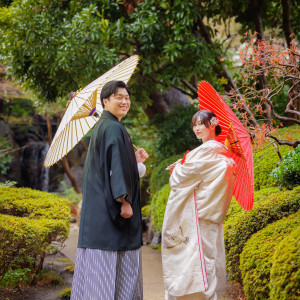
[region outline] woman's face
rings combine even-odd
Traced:
[[[207,128],[201,121],[199,116],[193,127],[193,130],[198,139],[202,139],[203,142],[205,142],[209,140],[215,140],[215,127],[209,126],[209,128]]]

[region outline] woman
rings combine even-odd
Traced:
[[[201,110],[192,117],[192,128],[198,139],[202,139],[203,144],[188,153],[182,161],[174,163],[167,168],[172,171],[170,182],[171,189],[165,213],[162,234],[162,257],[165,287],[167,300],[200,299],[217,299],[217,293],[224,293],[226,280],[225,275],[225,251],[222,225],[231,201],[235,178],[235,162],[226,156],[229,151],[224,145],[216,141],[216,137],[222,132],[216,116],[213,112]]]

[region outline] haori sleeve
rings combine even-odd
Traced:
[[[108,130],[107,134],[109,134],[109,148],[107,154],[107,163],[109,170],[109,180],[110,188],[114,201],[121,197],[125,196],[125,200],[132,204],[132,200],[129,193],[130,189],[129,175],[128,171],[130,167],[130,162],[127,153],[126,147],[121,129],[117,127],[112,130]]]

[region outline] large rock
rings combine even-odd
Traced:
[[[19,159],[19,150],[15,151],[12,151],[8,154],[13,157],[12,163],[8,163],[9,168],[7,172],[5,174],[1,174],[0,177],[0,181],[5,182],[6,180],[15,181],[19,183],[23,182],[22,181],[21,171]],[[14,134],[10,127],[7,123],[2,120],[0,120],[0,137],[1,137],[5,138],[10,145],[12,149],[11,150],[20,148],[19,147],[19,145],[15,142],[14,138]]]

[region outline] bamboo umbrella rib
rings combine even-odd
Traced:
[[[84,131],[82,125],[82,120],[79,120],[80,127],[79,128],[81,129],[81,133],[80,135],[81,137],[84,133]]]
[[[46,157],[46,161],[45,164],[47,161],[47,164],[51,162],[53,160],[54,154],[54,149],[56,148],[52,148],[52,150],[51,148],[49,154],[50,152],[49,157],[50,158]]]
[[[67,130],[66,129],[62,131],[62,135],[60,135],[58,150],[56,153],[56,159],[57,157],[61,157],[65,156],[63,154],[63,144],[64,144],[63,142],[66,138],[66,134]]]
[[[76,143],[78,143],[80,139],[79,138],[77,130],[75,130],[76,138]],[[75,128],[79,128],[78,123],[80,123],[80,121],[78,120],[73,121],[75,122]]]
[[[90,131],[91,128],[88,123],[86,118],[83,119],[89,128]]]
[[[214,97],[210,94],[214,92],[211,91],[211,89],[204,88],[203,91],[205,91],[205,95],[202,91],[199,91],[199,95],[198,98],[200,98],[205,104],[207,100],[215,100],[214,99]],[[222,103],[217,103],[214,101],[213,101],[214,105],[214,107],[218,110],[220,110],[225,111],[224,106],[223,107]],[[218,97],[220,97],[216,94],[213,95]],[[227,115],[227,112],[226,113]]]
[[[65,136],[66,140],[65,141],[62,145],[63,145],[62,148],[62,154],[60,155],[63,155],[63,153],[67,153],[67,147],[69,140],[69,136],[68,132],[69,134],[70,123],[68,123],[66,127]]]
[[[52,150],[53,154],[53,159],[55,159],[56,161],[57,155],[56,153],[58,152],[59,144],[59,136],[56,140],[56,142],[53,147],[53,152]]]
[[[57,159],[58,155],[56,154],[59,152],[60,142],[61,144],[61,139],[62,135],[58,135],[58,136],[55,142],[57,142],[53,145],[55,145],[54,150],[54,154],[53,154],[55,159]]]
[[[63,144],[65,144],[65,150],[63,152],[67,153],[69,148],[70,138],[67,138],[67,141]],[[67,127],[67,131],[66,136],[69,137],[70,137],[70,131],[71,125],[70,127],[71,123],[72,122],[70,122]]]
[[[59,157],[60,153],[62,153],[62,141],[64,137],[66,130],[63,130],[61,133],[61,135],[59,135],[57,143],[57,148],[56,146],[57,150],[55,152],[55,158],[56,160],[58,156]]]

